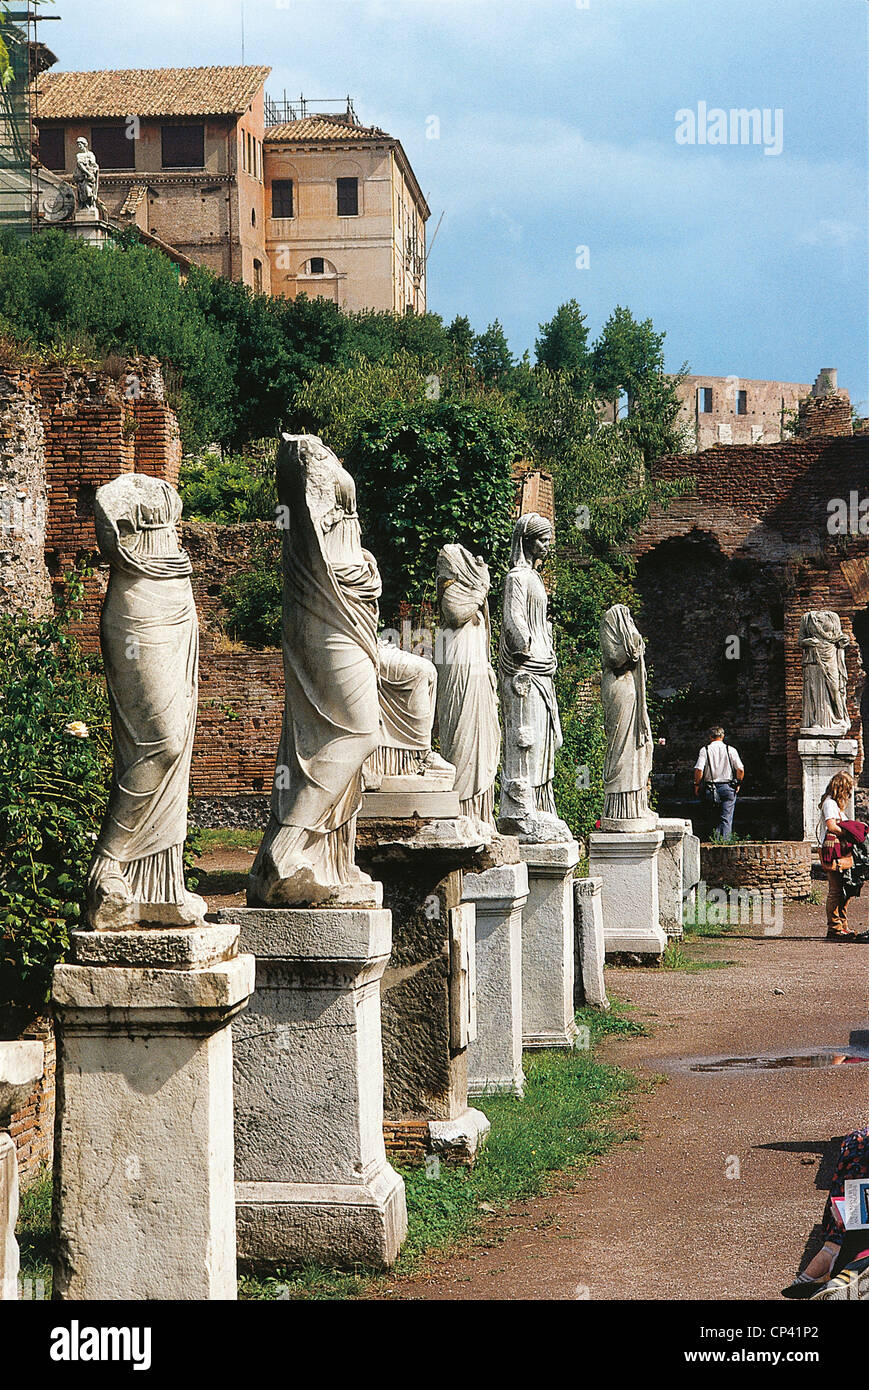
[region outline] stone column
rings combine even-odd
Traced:
[[[464,901],[474,903],[476,915],[476,969],[477,1035],[468,1048],[468,1095],[501,1094],[523,1095],[525,1078],[522,1066],[522,912],[528,897],[528,872],[525,863],[506,863],[464,876]]]
[[[599,878],[573,879],[576,938],[576,974],[575,1003],[577,1007],[587,1005],[607,1012],[610,1007],[604,980],[605,946],[602,900],[603,879]]]
[[[520,854],[528,869],[529,895],[524,911],[522,932],[523,1044],[528,1049],[553,1048],[571,1048],[576,1034],[574,1015],[574,954],[573,873],[579,858],[579,847],[574,839],[549,843],[520,843]]]
[[[393,950],[381,984],[384,1076],[384,1119],[391,1125],[406,1125],[423,1130],[427,1150],[461,1163],[471,1163],[490,1123],[482,1113],[468,1106],[468,1046],[476,1038],[475,961],[475,905],[464,900],[463,868],[478,868],[482,846],[479,830],[466,816],[447,819],[380,819],[362,814],[357,827],[357,862],[383,883],[384,903],[392,912]]]
[[[686,842],[692,837],[693,829],[691,820],[673,818],[659,818],[658,826],[664,833],[664,838],[658,858],[658,876],[660,917],[661,925],[668,937],[679,938],[683,936],[683,908],[685,893],[686,859]]]
[[[42,1074],[44,1062],[44,1045],[40,1042],[0,1041],[0,1301],[18,1300],[19,1251],[15,1236],[19,1207],[19,1188],[17,1150],[13,1137],[1,1130],[25,1101]]]
[[[606,954],[628,954],[658,958],[664,951],[668,940],[661,924],[658,879],[658,856],[665,837],[663,830],[623,831],[613,832],[592,832],[589,843],[590,874],[603,878],[603,911]]]
[[[393,1264],[407,1230],[404,1183],[386,1160],[383,1133],[383,1079],[380,1013],[380,980],[391,950],[390,913],[382,908],[233,908],[231,915],[240,922],[242,944],[256,956],[256,990],[249,1009],[235,1024],[235,1120],[239,1258],[259,1266],[315,1260],[330,1264],[384,1267]]]
[[[52,998],[57,1032],[57,1096],[54,1175],[55,1297],[70,1300],[228,1300],[236,1298],[236,1253],[233,1161],[231,1020],[246,1004],[254,983],[254,959],[237,955],[238,927],[228,924],[195,928],[80,932],[73,935],[74,963],[55,967]]]
[[[853,779],[855,758],[857,754],[857,741],[849,737],[839,737],[832,735],[828,737],[820,736],[807,736],[798,738],[797,746],[802,766],[802,839],[818,844],[817,829],[820,818],[820,801],[830,780],[837,772],[847,772]],[[845,818],[854,819],[853,796],[845,811]]]

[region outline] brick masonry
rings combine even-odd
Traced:
[[[8,1130],[15,1142],[20,1176],[23,1183],[31,1181],[43,1167],[51,1164],[53,1153],[53,1138],[55,1103],[55,1069],[56,1059],[54,1035],[50,1018],[41,1018],[34,1021],[22,1034],[23,1039],[42,1041],[45,1048],[45,1064],[43,1076],[20,1111],[13,1115]]]
[[[773,841],[762,842],[702,843],[701,848],[701,879],[710,887],[737,887],[782,890],[786,898],[806,897],[812,891],[812,844],[807,841]]]

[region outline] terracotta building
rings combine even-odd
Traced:
[[[71,178],[78,138],[86,138],[100,165],[100,197],[111,224],[133,226],[192,261],[264,293],[295,298],[299,292],[323,296],[348,309],[425,310],[425,224],[430,212],[400,142],[379,129],[358,124],[350,101],[339,115],[309,115],[304,101],[298,108],[272,102],[265,95],[268,66],[42,73],[36,95],[39,159],[46,168]]]

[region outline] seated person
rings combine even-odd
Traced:
[[[869,1246],[869,1230],[845,1230],[831,1201],[844,1196],[845,1180],[869,1177],[869,1125],[851,1133],[843,1139],[839,1157],[830,1187],[822,1225],[825,1244],[788,1288],[782,1291],[786,1298],[809,1298],[847,1265],[866,1251]]]

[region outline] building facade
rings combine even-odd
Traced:
[[[680,385],[677,393],[682,403],[679,421],[684,427],[686,445],[700,451],[722,444],[746,445],[779,443],[792,432],[800,401],[812,391],[812,384],[742,379],[735,375],[725,377],[690,375]]]
[[[312,114],[272,102],[264,94],[269,67],[242,66],[41,74],[36,95],[39,160],[46,168],[70,179],[79,138],[86,138],[100,166],[100,199],[111,223],[132,226],[191,261],[263,293],[293,298],[302,293],[329,298],[343,308],[425,312],[425,224],[430,212],[400,142],[376,127],[361,126],[350,103],[339,115]]]

